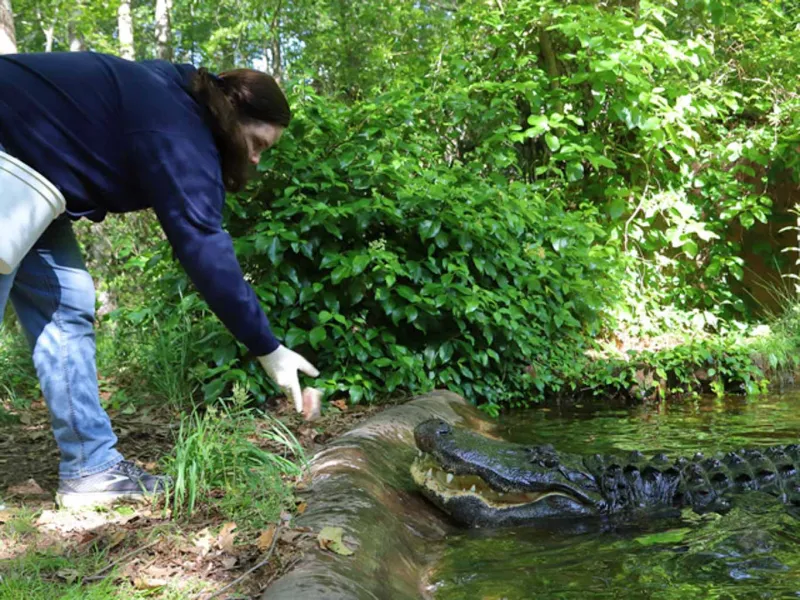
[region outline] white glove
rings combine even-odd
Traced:
[[[282,345],[269,354],[258,357],[259,362],[273,380],[293,401],[297,412],[303,412],[303,401],[298,374],[298,370],[312,377],[318,377],[320,372],[303,357]]]

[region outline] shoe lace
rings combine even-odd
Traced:
[[[148,475],[147,471],[141,468],[134,463],[130,461],[123,460],[118,464],[118,468],[121,472],[134,481],[138,481]]]

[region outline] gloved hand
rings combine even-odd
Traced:
[[[298,374],[298,370],[312,377],[320,376],[318,370],[300,355],[281,345],[270,354],[257,357],[259,361],[268,374],[285,393],[292,398],[297,412],[303,412],[303,401]]]

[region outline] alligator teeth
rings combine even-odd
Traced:
[[[427,479],[428,478],[432,478],[433,474],[432,467],[431,470],[430,468],[426,474]]]
[[[474,485],[472,485],[469,491],[473,493],[476,493],[476,486]]]
[[[451,473],[448,473],[446,477],[446,482],[449,484],[453,481],[454,477],[455,476]]]

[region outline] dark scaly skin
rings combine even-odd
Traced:
[[[636,513],[647,514],[689,507],[698,512],[725,512],[737,495],[756,490],[770,494],[789,504],[800,505],[800,446],[794,445],[742,450],[708,457],[698,454],[691,458],[670,459],[663,454],[648,458],[635,451],[628,456],[564,454],[549,446],[528,446],[495,440],[467,430],[456,428],[441,420],[429,420],[414,429],[417,446],[425,454],[415,462],[412,472],[425,495],[459,523],[469,526],[529,525],[560,518],[624,518]],[[478,482],[476,492],[458,488],[462,481],[464,486]],[[440,474],[438,485],[424,474],[431,472]],[[453,483],[444,484],[444,471],[454,475]],[[543,498],[528,498],[532,494],[545,494]]]

